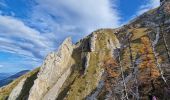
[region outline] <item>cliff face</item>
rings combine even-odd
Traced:
[[[102,100],[106,99],[113,100],[146,100],[150,97],[155,97],[159,100],[168,100],[170,95],[170,50],[170,11],[169,13],[170,3],[167,1],[165,2],[158,8],[145,13],[132,21],[128,24],[116,29],[101,29],[94,32],[88,36],[82,39],[74,45],[71,43],[71,39],[67,38],[62,44],[57,52],[53,52],[48,55],[45,60],[39,71],[26,77],[27,78],[22,78],[16,83],[15,87],[13,86],[8,93],[11,92],[10,95],[6,93],[6,97],[9,95],[8,99],[11,100],[68,100]],[[0,94],[4,95],[0,89]],[[6,86],[4,89],[6,90]]]
[[[72,58],[71,57],[73,49],[73,44],[72,46],[71,39],[69,38],[67,38],[60,47],[58,52],[57,53],[55,52],[52,53],[47,56],[45,61],[44,63],[41,67],[40,71],[38,75],[38,77],[34,82],[34,84],[32,88],[31,89],[30,94],[28,99],[33,100],[41,100],[45,94],[50,95],[49,91],[50,92],[54,90],[53,89],[54,87],[56,91],[55,91],[57,95],[58,90],[56,89],[59,89],[62,85],[63,83],[71,72],[72,71],[70,71],[73,64]],[[67,74],[63,76],[65,77],[63,78],[62,74]],[[61,85],[61,86],[57,86],[60,85]]]

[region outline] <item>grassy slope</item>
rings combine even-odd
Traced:
[[[8,85],[1,88],[0,89],[0,100],[5,100],[5,98],[7,98],[11,92],[23,78],[29,78],[30,77],[39,71],[39,68],[38,68],[34,70],[30,72],[29,72],[26,74],[20,77],[12,82]]]

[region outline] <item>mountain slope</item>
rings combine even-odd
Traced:
[[[2,80],[10,76],[11,76],[11,74],[5,73],[0,73],[0,80]]]
[[[169,69],[170,61],[170,26],[170,14],[169,10],[170,6],[169,0],[166,0],[160,7],[153,10],[149,11],[138,17],[132,21],[128,24],[116,29],[100,29],[94,32],[88,36],[82,39],[78,42],[76,44],[72,44],[71,39],[67,38],[62,44],[57,52],[55,51],[49,54],[40,68],[36,73],[37,74],[32,74],[25,78],[20,79],[15,86],[9,90],[13,92],[7,94],[9,100],[68,100],[110,100],[146,100],[155,97],[159,100],[168,100],[170,97],[170,67]]]
[[[11,75],[11,76],[6,78],[2,80],[0,80],[0,87],[1,87],[8,84],[14,80],[28,72],[30,70],[25,70],[21,71],[13,75]]]
[[[29,83],[27,83],[31,85],[31,81],[32,83],[34,81],[36,77],[38,72],[39,72],[39,68],[38,68],[21,76],[15,80],[13,81],[9,84],[5,86],[0,88],[0,100],[6,100],[7,99],[9,95],[12,91],[21,81],[22,80],[27,79],[26,83],[27,82],[29,81]],[[28,87],[30,85],[26,86]],[[29,87],[28,90],[30,89]],[[26,88],[25,91],[27,90]],[[24,88],[23,86],[22,88]]]

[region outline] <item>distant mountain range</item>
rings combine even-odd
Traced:
[[[0,73],[0,80],[7,78],[8,77],[12,75],[8,73],[7,73]]]
[[[25,70],[21,71],[13,75],[8,74],[4,73],[0,73],[0,87],[4,86],[8,84],[17,78],[28,72],[30,70]]]

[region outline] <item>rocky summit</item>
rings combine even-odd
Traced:
[[[170,0],[161,0],[161,5],[157,8],[149,11],[136,18],[128,23],[128,24],[116,29],[100,29],[95,31],[75,44],[72,43],[71,38],[67,38],[61,45],[58,50],[53,52],[48,55],[42,65],[38,68],[20,77],[8,85],[0,88],[0,100],[170,100],[170,31]]]

